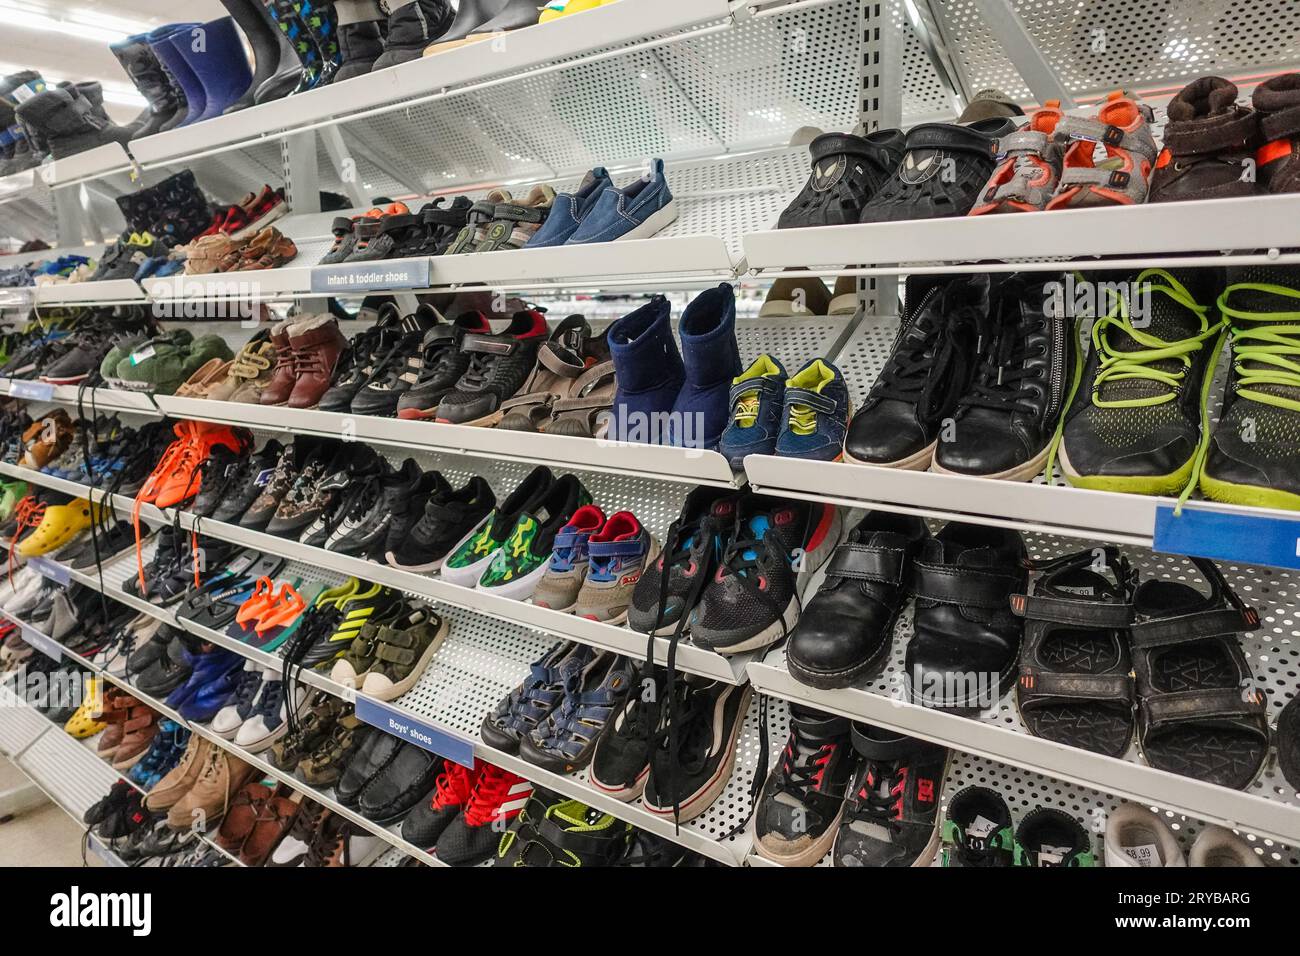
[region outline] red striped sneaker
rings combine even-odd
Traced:
[[[501,836],[521,811],[534,790],[532,784],[521,777],[492,765],[484,765],[461,814],[452,821],[437,840],[436,855],[440,861],[452,866],[474,866],[494,856]]]

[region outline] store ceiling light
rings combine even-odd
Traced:
[[[148,23],[103,14],[96,11],[79,8],[64,10],[55,9],[42,4],[9,0],[0,0],[0,19],[9,27],[29,31],[60,34],[100,43],[112,43],[134,34],[148,31],[152,27]]]

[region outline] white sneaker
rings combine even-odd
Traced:
[[[235,691],[230,703],[220,709],[209,725],[211,730],[224,739],[234,739],[245,723],[254,712],[257,701],[264,687],[264,677],[265,669],[253,661],[248,660],[236,681]]]
[[[1228,829],[1217,826],[1209,826],[1200,833],[1190,849],[1188,856],[1188,867],[1262,867],[1266,865],[1261,858],[1247,842]]]
[[[1187,867],[1186,859],[1173,831],[1155,814],[1139,806],[1126,803],[1107,816],[1104,844],[1105,867]]]

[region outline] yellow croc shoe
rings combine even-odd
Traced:
[[[103,687],[100,677],[92,677],[87,680],[85,693],[81,704],[65,724],[65,731],[74,738],[83,739],[91,737],[106,729],[108,723],[94,719],[93,715],[103,713]]]
[[[62,548],[92,524],[92,511],[97,512],[99,508],[83,498],[77,498],[63,505],[47,505],[43,516],[30,535],[19,542],[18,553],[24,557],[43,555]]]

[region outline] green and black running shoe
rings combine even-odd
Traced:
[[[1089,489],[1156,495],[1179,495],[1193,484],[1208,433],[1206,402],[1213,371],[1227,332],[1213,305],[1224,281],[1222,269],[1202,268],[1177,270],[1149,269],[1098,288],[1098,317],[1091,330],[1091,353],[1064,427],[1059,454],[1061,469],[1069,484]]]
[[[1229,324],[1233,362],[1220,418],[1214,430],[1200,482],[1201,492],[1208,498],[1222,502],[1285,509],[1300,509],[1300,266],[1257,266],[1229,268],[1227,286],[1217,304]]]

